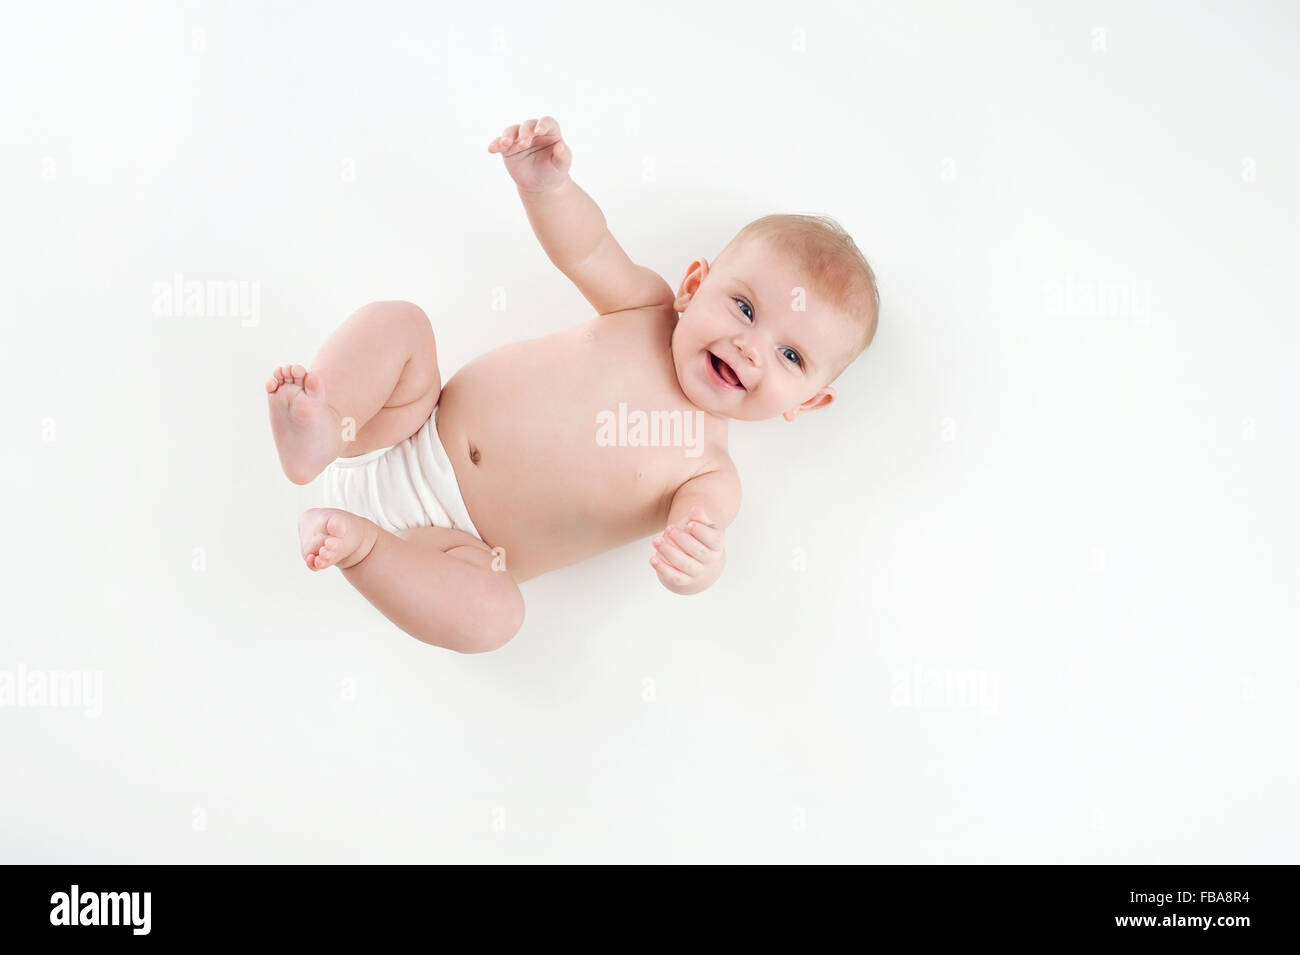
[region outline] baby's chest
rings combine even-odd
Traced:
[[[536,480],[555,484],[555,491],[573,496],[580,511],[607,520],[620,515],[635,521],[658,520],[677,488],[712,460],[701,417],[683,408],[655,407],[654,401],[639,401],[625,392],[606,395],[607,400],[593,401],[591,394],[568,409],[553,408],[552,432],[535,451]]]
[[[715,454],[702,412],[676,406],[654,389],[637,389],[635,374],[615,377],[590,368],[587,376],[551,393],[551,405],[533,419],[533,434],[522,443],[532,443],[531,453],[523,454],[518,463],[528,472],[529,482],[547,499],[566,502],[560,509],[584,518],[648,534],[663,523],[676,488],[709,465]]]
[[[713,467],[721,446],[715,422],[685,399],[677,383],[667,341],[645,334],[639,323],[606,318],[571,329],[564,334],[523,344],[506,360],[476,370],[473,391],[466,399],[469,439],[479,451],[478,472],[509,477],[518,504],[549,504],[567,512],[599,519],[658,523],[677,488],[695,474]]]

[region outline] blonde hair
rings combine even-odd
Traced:
[[[874,271],[853,239],[833,218],[823,215],[789,214],[772,214],[757,219],[744,226],[718,255],[714,267],[732,249],[754,240],[765,240],[770,247],[792,256],[814,290],[824,297],[836,308],[861,324],[861,332],[843,364],[834,374],[832,381],[869,346],[874,338],[878,322],[880,299]]]

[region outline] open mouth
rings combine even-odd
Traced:
[[[735,371],[725,362],[709,351],[710,366],[714,375],[722,385],[744,391],[744,387]]]

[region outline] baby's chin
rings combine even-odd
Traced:
[[[736,413],[739,409],[720,400],[718,395],[709,390],[706,385],[699,382],[679,366],[675,369],[679,388],[685,397],[695,409],[716,417],[738,420]]]

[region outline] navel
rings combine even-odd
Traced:
[[[468,445],[469,455],[471,462],[477,465],[480,459],[480,451],[471,444]]]

